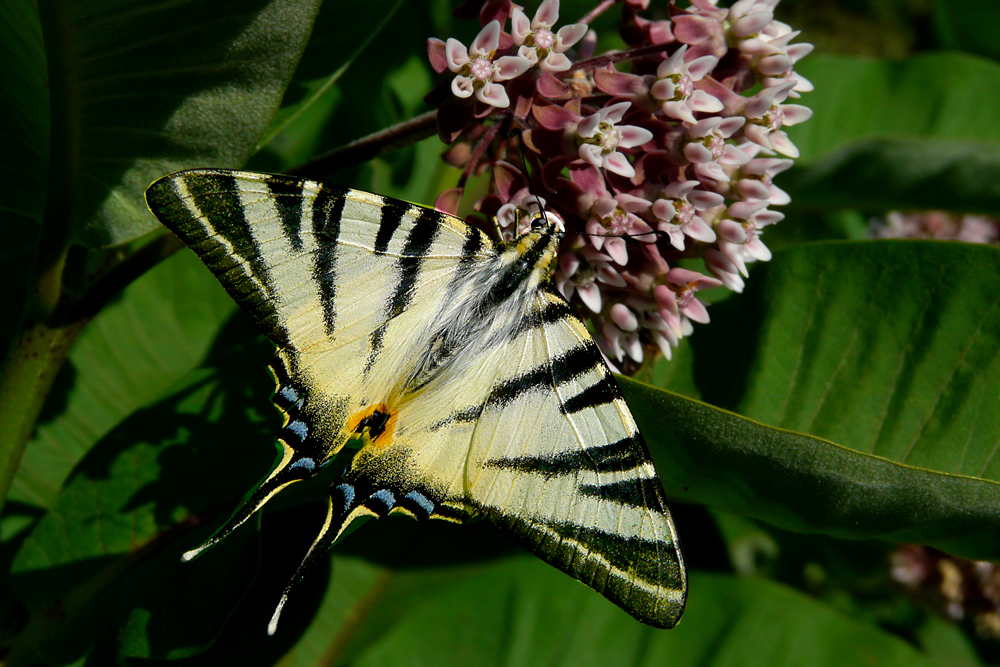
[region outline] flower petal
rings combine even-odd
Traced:
[[[473,80],[467,76],[458,75],[451,81],[451,88],[454,95],[460,98],[469,98],[473,93],[474,89]]]
[[[694,163],[705,164],[712,162],[714,158],[711,151],[707,147],[700,143],[696,142],[691,142],[684,146],[683,153],[687,159]]]
[[[779,130],[770,134],[769,138],[774,150],[783,155],[793,158],[798,158],[800,153],[796,146],[789,140],[787,134],[783,131]]]
[[[658,199],[652,203],[652,212],[656,217],[665,222],[670,222],[675,218],[677,211],[672,201],[665,199]]]
[[[561,72],[570,69],[572,63],[568,57],[562,53],[559,53],[553,50],[546,57],[539,65],[542,70],[548,72]]]
[[[628,261],[628,252],[624,239],[616,237],[610,237],[605,239],[604,250],[618,265],[625,265]]]
[[[470,62],[466,46],[456,39],[450,38],[446,41],[445,53],[448,64],[448,68],[457,73],[462,66]]]
[[[510,104],[509,98],[503,86],[499,84],[488,81],[474,92],[476,96],[481,102],[499,108],[507,108]]]
[[[647,129],[641,127],[625,125],[616,127],[620,132],[621,138],[618,145],[624,148],[631,148],[640,146],[652,140],[654,134]]]
[[[718,232],[723,242],[728,242],[736,244],[744,243],[746,240],[746,232],[741,224],[731,219],[724,219],[718,223]]]
[[[688,224],[684,225],[682,229],[685,234],[693,239],[706,243],[711,243],[717,241],[717,236],[715,232],[702,218],[695,216]]]
[[[588,29],[588,25],[584,23],[577,23],[564,26],[556,33],[556,42],[555,51],[562,52],[570,48],[582,39],[586,34]]]
[[[747,14],[736,20],[732,27],[733,34],[740,38],[745,38],[760,32],[764,28],[773,20],[773,13],[769,11],[755,11]]]
[[[544,0],[536,11],[532,24],[532,29],[537,30],[540,28],[550,28],[558,21],[559,9],[559,0]]]
[[[578,154],[581,159],[596,167],[601,168],[603,165],[603,158],[601,148],[592,144],[582,144],[578,150]]]
[[[755,179],[749,178],[747,179],[741,179],[737,184],[737,190],[743,198],[750,200],[768,200],[771,194],[769,189],[762,181]]]
[[[639,323],[635,313],[625,305],[621,303],[616,303],[609,309],[609,318],[623,331],[629,332],[636,331],[639,327]]]
[[[706,113],[715,113],[721,111],[724,107],[723,103],[715,97],[703,90],[698,89],[693,92],[688,101],[689,106],[695,111]]]
[[[604,168],[611,172],[616,173],[627,178],[631,178],[635,176],[635,171],[633,167],[622,153],[616,151],[604,156],[603,163]]]
[[[594,313],[600,312],[602,301],[600,288],[594,281],[586,285],[578,285],[577,290],[583,303]]]
[[[706,75],[713,70],[718,63],[718,59],[714,56],[708,55],[696,59],[686,64],[687,71],[692,81],[699,81]]]
[[[623,118],[625,113],[631,105],[631,102],[625,101],[605,107],[598,112],[602,119],[615,123],[619,123]]]
[[[663,101],[662,108],[663,113],[669,117],[684,121],[693,124],[697,122],[693,115],[690,107],[687,101]]]
[[[592,138],[595,134],[600,125],[601,119],[600,114],[596,113],[582,119],[577,126],[577,135],[584,138]]]
[[[789,104],[781,106],[783,117],[782,126],[791,126],[807,120],[812,117],[813,113],[812,109],[801,105]]]
[[[684,44],[665,60],[659,64],[656,74],[658,78],[666,78],[681,71],[684,55],[686,53],[688,45]]]
[[[469,50],[470,55],[474,57],[488,57],[498,48],[501,29],[500,21],[493,20],[481,29],[471,46]]]
[[[531,59],[521,56],[503,56],[494,63],[494,69],[493,80],[498,81],[508,80],[519,76],[531,68],[532,64]]]
[[[724,197],[716,193],[702,190],[694,190],[688,195],[688,199],[697,210],[707,210],[724,202]]]
[[[763,58],[759,61],[757,69],[763,74],[769,76],[775,76],[784,73],[791,69],[794,64],[790,58],[783,54],[774,54]]]
[[[531,21],[523,11],[517,7],[513,7],[511,15],[511,24],[512,22],[511,32],[515,45],[522,45],[531,32]]]

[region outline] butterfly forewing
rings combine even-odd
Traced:
[[[200,170],[170,175],[149,187],[146,198],[155,214],[197,252],[233,297],[245,307],[277,347],[275,403],[286,417],[278,437],[286,456],[214,538],[186,558],[224,537],[286,484],[312,475],[352,437],[362,437],[363,445],[331,492],[330,515],[305,562],[316,560],[356,516],[401,513],[415,517],[457,520],[482,514],[541,557],[609,598],[640,620],[662,628],[674,625],[684,607],[685,575],[677,540],[649,455],[608,368],[584,326],[549,281],[561,232],[550,224],[500,248],[473,227],[441,213],[364,192],[329,187],[299,179],[242,172]]]

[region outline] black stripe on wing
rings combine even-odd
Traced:
[[[552,388],[589,372],[599,372],[603,370],[604,364],[594,343],[588,341],[552,358],[550,364],[543,364],[515,377],[502,381],[495,386],[486,402],[485,407],[504,406],[521,396],[538,388]]]
[[[237,180],[229,173],[207,172],[180,172],[163,178],[151,185],[146,194],[147,202],[160,221],[196,252],[232,297],[249,312],[257,324],[276,345],[286,348],[289,344],[288,333],[277,314],[269,273],[239,199]],[[183,199],[181,185],[189,194]],[[232,251],[224,245],[220,238],[230,244]]]
[[[478,420],[484,410],[508,405],[525,394],[538,390],[549,390],[589,372],[608,373],[595,343],[586,340],[579,345],[557,356],[548,364],[540,365],[521,374],[497,383],[481,405],[464,408],[455,412],[446,419],[434,425],[432,429],[440,428],[447,424],[458,422],[473,422]]]
[[[591,496],[628,506],[637,507],[655,506],[660,503],[661,493],[659,480],[654,477],[635,477],[598,485],[581,485],[578,490],[582,495]]]
[[[612,443],[579,450],[554,453],[546,455],[527,455],[518,457],[491,459],[485,462],[484,467],[543,475],[548,478],[585,471],[597,473],[621,473],[634,470],[643,465],[651,462],[640,439],[637,435],[624,438]],[[587,493],[584,489],[589,489],[594,487],[584,487],[580,490]]]
[[[634,536],[626,537],[594,527],[562,522],[548,522],[483,508],[490,520],[507,534],[547,562],[594,589],[645,623],[664,628],[675,626],[683,610],[684,603],[685,575],[677,546],[671,540],[651,541]],[[664,599],[663,589],[672,592],[677,601],[671,602]],[[662,514],[662,509],[649,510]]]
[[[285,237],[294,251],[301,252],[303,245],[301,233],[301,227],[304,215],[303,204],[303,187],[302,182],[286,178],[273,177],[265,181],[264,184],[271,197],[277,211]]]
[[[570,306],[560,294],[549,292],[550,299],[540,308],[532,309],[513,330],[510,337],[514,339],[531,330],[541,328],[548,324],[552,324],[567,318],[578,319]]]
[[[573,414],[589,408],[593,408],[610,403],[622,396],[620,391],[614,379],[608,374],[603,377],[596,383],[588,387],[579,393],[567,399],[561,406],[561,411],[566,414]]]
[[[323,307],[324,329],[327,335],[332,338],[335,330],[337,314],[336,309],[336,262],[338,254],[337,241],[340,235],[341,224],[346,200],[346,196],[336,196],[328,188],[323,188],[313,202],[311,213],[315,236],[320,245],[316,250],[312,274],[319,291],[319,300]]]
[[[381,352],[385,332],[391,321],[405,310],[411,303],[415,290],[419,272],[441,228],[442,215],[433,209],[419,208],[420,213],[407,236],[401,255],[396,262],[399,277],[391,298],[385,309],[386,321],[370,334],[370,350],[365,372],[368,372]],[[376,252],[386,252],[392,234],[398,229],[402,215],[400,207],[393,207],[387,211],[388,217],[384,216],[376,237]],[[388,227],[391,231],[383,233]]]

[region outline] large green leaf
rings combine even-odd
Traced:
[[[484,566],[468,575],[446,580],[438,574],[435,588],[424,585],[417,599],[394,592],[395,587],[414,587],[416,573],[369,575],[362,581],[367,595],[361,599],[336,584],[341,572],[347,577],[360,567],[345,558],[335,558],[333,585],[328,589],[317,624],[328,614],[350,618],[367,626],[352,642],[337,634],[327,635],[321,664],[381,665],[396,664],[427,665],[598,665],[836,665],[849,664],[908,665],[929,664],[915,649],[890,634],[851,619],[807,597],[770,581],[692,572],[690,602],[679,627],[666,632],[641,625],[596,594],[539,561],[524,557]],[[284,661],[289,666],[316,664],[315,655],[301,650],[312,634],[311,628]]]
[[[693,337],[694,375],[703,399],[755,419],[757,423],[690,401],[631,386],[633,407],[662,460],[661,473],[674,493],[800,531],[821,531],[844,537],[880,537],[929,543],[968,557],[1000,558],[1000,461],[996,444],[1000,439],[1000,306],[1000,248],[953,243],[887,242],[814,244],[779,252],[771,263],[756,268],[747,293],[712,308],[713,322]],[[772,427],[813,434],[829,442]]]
[[[47,224],[67,225],[71,236],[89,246],[117,244],[136,238],[158,225],[146,209],[142,194],[149,183],[167,172],[194,166],[238,167],[255,151],[259,140],[275,112],[303,50],[319,4],[318,0],[265,0],[220,4],[211,0],[143,5],[117,0],[94,2],[40,0],[53,100],[52,137],[59,202]]]
[[[934,0],[934,26],[944,48],[956,49],[1000,59],[1000,48],[990,27],[1000,22],[1000,5],[990,0],[967,0],[959,4],[943,0]]]
[[[273,452],[271,429],[274,415],[267,402],[270,383],[263,368],[244,364],[245,348],[233,343],[243,337],[222,335],[205,368],[187,373],[175,392],[148,408],[138,410],[102,438],[85,456],[62,487],[51,510],[37,523],[21,548],[12,566],[12,587],[33,615],[31,625],[19,640],[16,651],[38,651],[56,663],[85,654],[93,645],[107,641],[126,642],[116,650],[134,655],[175,655],[197,650],[210,643],[244,592],[255,569],[254,548],[246,541],[254,532],[249,526],[233,544],[213,555],[226,567],[181,567],[179,554],[207,535],[210,528],[266,471]],[[254,343],[257,354],[266,355],[266,347]],[[239,330],[250,331],[241,317]],[[187,534],[200,525],[197,535]]]
[[[785,529],[853,539],[877,538],[930,544],[955,554],[976,558],[1000,559],[1000,484],[983,479],[953,475],[900,464],[815,437],[768,426],[694,400],[625,379],[622,384],[668,495],[689,502],[699,502],[728,512],[760,519]]]
[[[403,4],[402,0],[343,0],[320,9],[307,46],[297,67],[279,111],[272,120],[260,143],[267,144],[275,139],[279,145],[267,147],[283,155],[286,169],[315,155],[321,133],[333,110],[343,100],[343,92],[337,89],[337,84],[344,73],[367,49],[372,42],[378,40],[383,29]],[[396,56],[403,55],[399,49],[390,49],[390,53]]]
[[[0,78],[0,136],[3,148],[0,152],[0,227],[4,240],[0,256],[0,311],[5,314],[0,320],[0,364],[5,357],[20,324],[26,301],[41,225],[48,179],[49,100],[46,86],[45,55],[37,13],[32,0],[10,0],[0,14],[0,62],[4,63],[4,76]]]
[[[105,308],[79,337],[59,375],[37,429],[26,450],[11,490],[11,499],[42,507],[51,507],[63,482],[85,453],[132,413],[164,395],[178,380],[202,363],[220,330],[237,308],[210,274],[191,252],[183,252],[165,261],[127,288],[118,299]]]
[[[780,178],[780,185],[791,193],[795,206],[860,208],[923,208],[1000,213],[1000,128],[994,120],[1000,116],[1000,98],[992,93],[1000,86],[1000,64],[966,54],[936,52],[897,61],[864,59],[850,56],[812,55],[795,67],[816,84],[816,90],[803,96],[801,102],[814,110],[813,118],[788,132],[803,154],[795,167]]]

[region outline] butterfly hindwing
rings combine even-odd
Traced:
[[[209,542],[184,556],[190,558],[225,536],[285,485],[313,475],[352,438],[361,439],[361,448],[331,490],[326,521],[289,588],[355,518],[394,514],[459,521],[481,515],[550,563],[598,591],[642,621],[662,628],[675,625],[685,603],[685,572],[676,536],[646,447],[610,373],[588,331],[550,282],[562,233],[551,221],[535,221],[530,232],[501,247],[456,218],[384,197],[288,177],[200,169],[167,176],[151,186],[146,197],[154,214],[191,246],[276,345],[274,402],[285,418],[277,439],[285,453],[280,463]],[[273,633],[288,588],[268,629]]]
[[[522,323],[493,354],[505,360],[488,391],[479,397],[477,410],[467,408],[456,411],[454,421],[475,423],[463,477],[468,504],[540,557],[594,589],[645,622],[662,628],[675,625],[685,605],[686,577],[677,538],[651,459],[619,389],[584,324],[574,315],[562,297],[553,291],[540,291]]]

